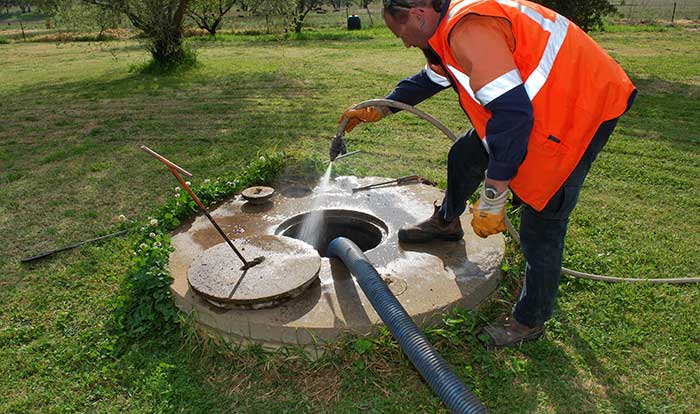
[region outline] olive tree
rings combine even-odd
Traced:
[[[185,16],[188,0],[82,0],[86,3],[95,5],[121,13],[126,16],[133,26],[142,31],[148,40],[147,47],[155,62],[166,67],[177,65],[187,58],[184,46],[183,27],[183,20]]]
[[[618,10],[611,4],[609,0],[534,0],[537,2],[556,11],[565,16],[586,31],[603,26],[603,17]]]
[[[105,30],[119,27],[122,22],[123,15],[117,11],[96,6],[91,4],[87,4],[80,0],[60,0],[62,1],[42,2],[40,6],[41,10],[54,18],[57,25],[78,30],[93,29],[98,30],[97,39],[102,38]]]
[[[240,0],[243,2],[242,7],[247,9],[253,15],[260,15],[265,16],[266,22],[266,29],[267,33],[270,33],[270,24],[272,16],[281,16],[284,20],[285,27],[288,23],[288,18],[291,13],[293,2],[290,0]]]
[[[331,4],[331,0],[245,0],[245,3],[253,14],[259,13],[265,15],[269,22],[269,16],[274,15],[281,15],[285,21],[285,30],[290,29],[297,33],[301,33],[304,20],[311,11],[318,9],[326,4]]]
[[[200,28],[206,30],[212,35],[215,35],[224,17],[237,2],[239,0],[190,0],[187,9],[187,14],[195,23]]]
[[[327,0],[293,0],[293,6],[291,9],[291,26],[295,33],[301,33],[303,25],[303,22],[308,13],[322,6]]]
[[[21,13],[32,13],[32,2],[29,0],[0,0],[0,7],[5,9],[6,14],[10,14],[10,7],[16,7],[20,8]]]

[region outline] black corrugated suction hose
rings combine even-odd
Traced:
[[[329,257],[338,257],[356,278],[361,288],[382,320],[399,343],[404,352],[420,373],[449,409],[456,414],[467,414],[488,413],[486,407],[469,390],[452,371],[445,360],[438,353],[418,328],[359,247],[349,239],[343,237],[339,237],[330,242],[327,253]]]

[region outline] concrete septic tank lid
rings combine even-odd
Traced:
[[[497,287],[504,250],[503,235],[495,235],[483,240],[474,234],[470,225],[471,216],[468,212],[460,216],[465,237],[459,242],[436,242],[412,245],[399,243],[397,237],[398,229],[425,219],[433,213],[433,201],[442,199],[444,193],[439,189],[423,184],[397,186],[352,193],[352,188],[388,181],[382,177],[336,177],[324,193],[317,188],[305,195],[286,191],[282,185],[265,205],[252,205],[241,198],[232,199],[212,209],[211,214],[234,243],[260,235],[296,236],[295,219],[314,210],[334,211],[323,215],[333,220],[345,217],[364,223],[369,232],[376,231],[364,248],[366,255],[415,322],[421,327],[433,321],[439,322],[441,313],[455,306],[473,308],[487,298]],[[267,348],[291,345],[304,347],[313,354],[318,348],[316,344],[334,340],[344,333],[366,334],[374,331],[382,322],[347,268],[337,259],[321,258],[317,277],[295,297],[267,309],[223,309],[195,292],[188,282],[188,269],[202,253],[221,243],[221,238],[205,217],[200,214],[173,234],[171,246],[176,250],[170,256],[169,268],[174,279],[172,289],[177,306],[186,313],[193,312],[200,325],[229,340],[243,344],[258,343]],[[334,228],[345,231],[344,224]],[[329,229],[325,237],[334,236]]]
[[[264,257],[263,262],[243,271],[241,261],[227,244],[223,242],[202,252],[191,264],[188,271],[188,280],[191,288],[216,306],[228,308],[238,307],[254,309],[276,305],[282,301],[298,295],[317,278],[321,260],[317,251],[308,244],[296,239],[266,235],[242,239],[237,239],[234,244],[248,261],[258,257]]]
[[[274,189],[272,187],[262,186],[254,186],[246,189],[241,192],[242,197],[246,200],[252,204],[262,204],[267,202],[274,193]]]

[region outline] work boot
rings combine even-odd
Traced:
[[[541,336],[544,332],[544,325],[539,325],[534,327],[530,327],[517,321],[512,315],[505,315],[495,322],[483,328],[481,332],[489,336],[486,341],[487,347],[491,348],[514,347],[518,346],[524,342],[535,340]]]
[[[440,206],[434,203],[434,213],[429,219],[407,228],[400,229],[398,233],[398,238],[400,242],[411,243],[425,243],[436,239],[448,241],[457,241],[462,239],[464,235],[459,218],[449,222],[445,220],[439,210]]]

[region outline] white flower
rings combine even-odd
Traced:
[[[140,249],[144,250],[149,246],[145,243],[141,243],[139,247],[140,247]]]
[[[259,160],[261,161],[265,161],[265,157],[264,156],[260,156]]]
[[[155,227],[158,225],[158,220],[154,218],[150,220],[150,226]]]
[[[154,245],[154,247],[161,247],[161,243],[159,242],[155,242]]]
[[[150,234],[149,232],[149,237],[154,238],[156,237],[156,234],[152,232]]]
[[[175,187],[175,192],[178,193],[181,191],[181,188],[178,186]]]
[[[173,197],[177,198],[181,195],[178,193],[177,193],[173,195],[175,196]]]
[[[118,220],[122,222],[126,221],[126,219],[125,215],[122,214],[118,216]]]
[[[208,184],[212,181],[209,179],[205,179],[204,182],[204,184]]]
[[[229,181],[228,180],[226,184],[229,186],[233,186],[236,184],[233,182]]]
[[[185,184],[189,186],[191,186],[191,182],[190,181],[186,181]]]

